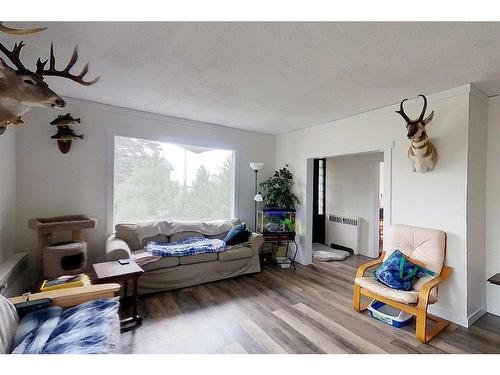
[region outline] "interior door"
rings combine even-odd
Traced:
[[[314,159],[313,178],[313,242],[325,244],[326,240],[326,227],[325,204],[326,167],[326,159]]]

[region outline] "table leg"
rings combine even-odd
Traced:
[[[121,321],[121,330],[124,331],[134,328],[141,324],[142,318],[138,314],[137,308],[138,300],[138,279],[137,277],[133,279],[133,283],[132,306],[132,316]],[[123,289],[126,291],[126,288]]]
[[[136,322],[141,322],[142,320],[143,319],[139,317],[137,313],[138,295],[138,278],[134,278],[134,282],[133,299],[133,317]]]
[[[128,280],[125,280],[123,283],[123,299],[126,299],[128,295]]]
[[[298,250],[298,245],[294,239],[293,242],[295,246],[295,250],[294,255],[292,260],[292,264],[295,271],[296,270],[295,261]]]

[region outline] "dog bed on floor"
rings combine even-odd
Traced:
[[[332,250],[321,250],[313,251],[313,255],[314,259],[321,261],[340,261],[345,260],[348,256],[349,258],[350,253],[346,251],[334,249],[330,249]]]

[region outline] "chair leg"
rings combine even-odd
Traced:
[[[361,288],[359,285],[355,284],[354,286],[353,295],[353,307],[355,311],[360,312],[366,310],[366,307],[363,307],[361,303]]]
[[[416,338],[423,343],[427,343],[432,340],[435,336],[447,328],[450,323],[443,319],[433,316],[427,316],[427,305],[421,306],[419,305],[417,308],[416,323]],[[433,327],[427,330],[427,319],[434,321],[435,323]]]
[[[416,338],[420,341],[425,343],[426,341],[426,334],[427,312],[427,305],[422,305],[424,306],[419,305],[417,308],[416,321]]]

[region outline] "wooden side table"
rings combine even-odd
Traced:
[[[132,316],[121,320],[122,329],[127,329],[138,325],[142,322],[142,318],[137,314],[138,291],[137,282],[138,284],[138,279],[144,272],[142,268],[137,265],[134,261],[130,259],[128,264],[121,264],[117,261],[113,261],[93,264],[93,269],[94,273],[91,278],[93,283],[99,284],[106,283],[123,283],[124,298],[128,298],[128,281],[133,280],[133,296],[132,294],[133,311]]]

